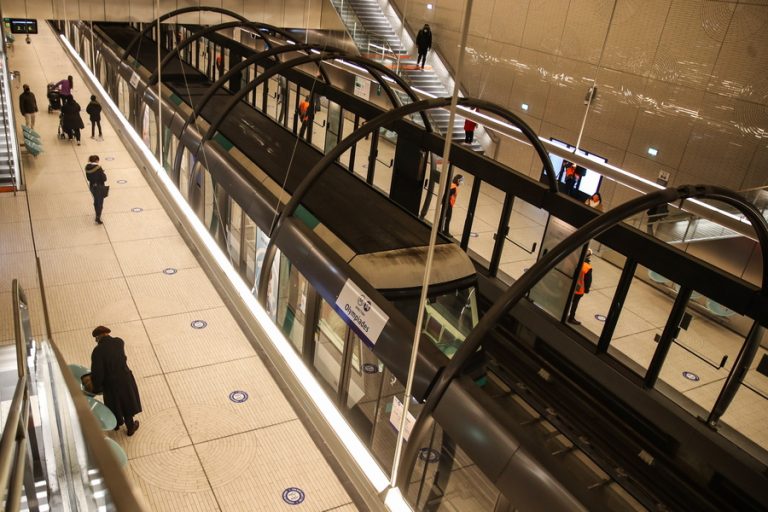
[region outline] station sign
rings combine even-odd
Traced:
[[[381,333],[389,318],[352,280],[348,278],[336,301],[336,306],[340,312],[347,317],[351,325],[368,340],[375,345]]]

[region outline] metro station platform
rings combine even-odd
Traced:
[[[124,448],[128,457],[127,472],[153,511],[273,511],[301,502],[303,511],[352,510],[358,509],[295,412],[172,223],[106,117],[102,117],[104,141],[91,140],[89,119],[84,110],[91,95],[48,25],[42,22],[32,45],[17,44],[9,63],[36,95],[39,110],[34,128],[42,137],[44,153],[35,158],[23,155],[27,192],[0,194],[0,248],[3,260],[0,270],[0,342],[7,345],[13,337],[9,287],[12,279],[18,277],[31,299],[35,336],[44,332],[34,257],[39,255],[50,315],[52,337],[70,363],[90,366],[90,354],[95,344],[90,331],[99,324],[111,327],[113,336],[124,338],[129,365],[137,379],[144,411],[136,417],[142,426],[130,439],[123,430],[108,434]],[[57,138],[58,112],[46,113],[46,84],[74,75],[73,95],[83,109],[82,145]],[[96,224],[84,170],[89,155],[99,155],[111,189],[104,206],[103,225]],[[13,84],[12,93],[16,102],[21,84]]]

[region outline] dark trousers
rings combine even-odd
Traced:
[[[470,131],[465,130],[465,142],[469,144],[473,143],[474,137],[474,130]]]
[[[98,127],[99,135],[101,138],[102,134],[102,130],[100,122],[100,120],[91,120],[91,124],[92,132],[91,138],[95,136],[95,128]]]
[[[418,67],[419,65],[423,68],[426,62],[427,52],[428,54],[428,49],[423,49],[419,48],[418,50],[417,65]]]
[[[571,319],[575,319],[575,316],[576,312],[579,302],[583,296],[583,294],[574,294],[570,312],[569,317]]]
[[[68,136],[68,137],[70,141],[73,137],[79,142],[81,139],[80,128],[73,128],[71,129],[65,130]]]
[[[103,186],[91,186],[90,190],[93,196],[94,201],[93,204],[95,212],[96,218],[100,219],[103,207],[104,197],[104,190]]]
[[[450,236],[450,226],[453,208],[448,202],[445,209],[445,216],[442,231],[446,236]]]
[[[307,132],[308,126],[311,122],[309,120],[305,120],[301,122],[301,125],[299,133],[299,138],[304,140],[305,134],[307,134],[307,141],[309,136]]]

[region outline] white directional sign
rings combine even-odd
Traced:
[[[389,318],[365,293],[348,278],[336,301],[336,305],[364,335],[372,344],[376,343],[381,333]]]

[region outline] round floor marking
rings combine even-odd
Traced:
[[[601,314],[595,314],[594,316],[596,320],[600,321],[601,322],[605,322],[606,320],[606,316]]]
[[[143,208],[139,207],[135,207],[131,209],[132,212],[137,213],[142,212],[143,210]]]
[[[305,492],[299,488],[293,487],[289,487],[283,491],[282,496],[283,501],[288,504],[293,505],[297,505],[303,502],[305,498]]]
[[[428,463],[435,463],[439,460],[440,456],[438,451],[430,448],[424,447],[419,450],[419,456],[418,454],[419,459]]]
[[[117,180],[117,183],[120,184],[126,184],[127,182],[128,181],[124,179],[121,179]]]
[[[696,374],[688,371],[683,371],[682,373],[683,377],[689,380],[694,381],[699,381],[700,377]]]
[[[470,232],[470,237],[475,238],[479,237],[479,234],[476,232]]]
[[[229,393],[229,399],[233,402],[238,403],[242,403],[247,400],[249,396],[247,392],[241,390],[237,390]]]
[[[113,156],[109,156],[105,157],[105,160],[108,161],[114,161],[115,159],[115,157]]]
[[[363,371],[368,374],[374,374],[378,372],[378,366],[374,364],[370,363],[364,363],[362,367]]]
[[[203,320],[195,320],[190,323],[192,328],[197,329],[202,329],[206,327],[207,326],[207,322]]]
[[[167,275],[173,275],[177,273],[177,269],[170,267],[168,268],[163,269],[163,273]]]

